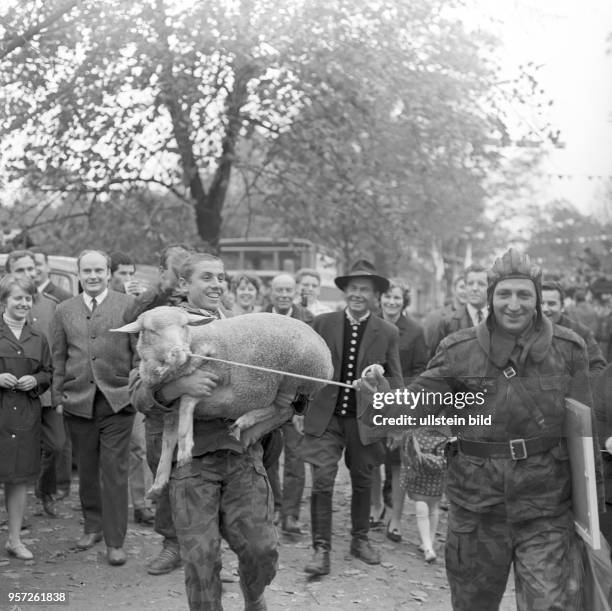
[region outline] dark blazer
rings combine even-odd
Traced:
[[[312,326],[315,318],[313,314],[306,308],[298,304],[293,304],[292,308],[291,317],[297,320],[304,322],[309,325]],[[266,309],[267,312],[273,312],[273,306],[269,305]]]
[[[132,296],[109,290],[107,296],[92,314],[85,304],[83,295],[76,296],[58,305],[52,325],[53,344],[52,351],[54,370],[52,393],[53,405],[63,404],[65,412],[76,416],[91,417],[96,389],[101,391],[116,413],[130,404],[128,392],[128,380],[130,371],[135,364],[135,335],[125,333],[113,333],[109,330],[122,326],[126,309],[133,303]]]
[[[466,305],[462,305],[459,309],[445,309],[439,319],[431,321],[431,327],[425,331],[426,335],[430,359],[436,352],[440,341],[449,335],[461,329],[469,328],[474,326]]]
[[[49,296],[54,299],[58,304],[71,298],[72,294],[51,282],[49,282],[42,291],[43,295]]]
[[[401,370],[398,347],[399,343],[399,332],[395,325],[391,324],[372,314],[368,322],[358,351],[356,372],[359,376],[368,365],[379,364],[384,367],[386,376],[392,377],[397,385],[401,378]],[[335,408],[340,388],[334,385],[327,385],[317,393],[305,414],[304,425],[304,432],[318,437],[322,435],[328,426]],[[315,318],[313,327],[324,339],[331,351],[334,370],[333,380],[340,381],[343,347],[344,311],[320,314]],[[370,405],[365,393],[357,393],[357,417],[360,439],[365,446],[383,438],[384,434],[367,426],[363,420]]]
[[[423,372],[427,366],[428,358],[428,352],[425,340],[423,328],[414,320],[406,315],[402,315],[395,324],[399,331],[399,354],[403,377],[405,384],[409,383],[411,379]]]

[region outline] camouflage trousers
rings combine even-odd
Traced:
[[[498,609],[505,590],[510,567],[514,567],[517,609],[521,611],[563,611],[580,608],[581,563],[580,551],[574,530],[571,512],[567,510],[562,516],[537,518],[516,523],[507,522],[504,508],[496,508],[488,513],[477,514],[452,503],[449,509],[448,535],[446,546],[446,567],[454,611],[493,611]]]
[[[240,581],[247,604],[258,599],[275,576],[278,556],[278,537],[272,521],[273,500],[269,483],[261,459],[262,447],[258,444],[244,454],[223,450],[195,457],[189,465],[174,468],[170,484],[170,497],[174,521],[184,564],[187,597],[190,610],[221,610],[222,585],[220,580],[221,560],[220,544],[222,535],[238,557]]]

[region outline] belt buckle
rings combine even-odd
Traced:
[[[509,441],[510,452],[512,460],[521,460],[527,458],[526,444],[524,439],[514,439]]]
[[[510,379],[516,376],[517,374],[516,370],[511,366],[510,366],[503,370],[503,374],[506,379]]]

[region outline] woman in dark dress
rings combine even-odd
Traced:
[[[27,321],[36,289],[30,280],[8,275],[0,280],[0,301],[4,310],[0,324],[0,483],[4,483],[6,508],[8,516],[8,538],[5,547],[8,554],[23,560],[33,559],[33,555],[19,539],[26,502],[26,485],[37,480],[40,467],[41,435],[41,405],[39,397],[50,385],[52,372],[50,352],[44,334]]]

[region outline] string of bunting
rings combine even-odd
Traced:
[[[568,180],[585,179],[589,181],[612,181],[612,174],[605,175],[593,174],[558,174],[548,173],[543,175],[547,177],[547,178],[561,180]]]

